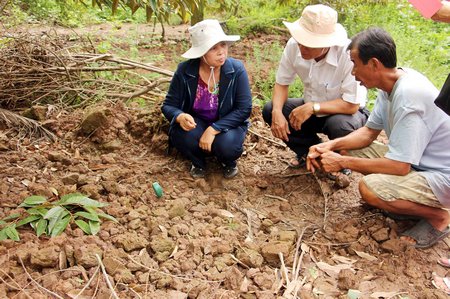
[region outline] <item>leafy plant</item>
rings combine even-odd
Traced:
[[[102,219],[118,222],[115,218],[101,211],[100,208],[107,206],[108,204],[99,202],[79,193],[72,193],[63,196],[58,200],[53,202],[49,202],[46,197],[34,195],[26,198],[19,206],[25,209],[25,214],[16,213],[8,216],[0,220],[0,240],[9,239],[19,242],[20,238],[17,228],[29,224],[35,231],[37,236],[46,235],[52,237],[58,236],[66,229],[69,224],[74,223],[86,234],[94,235],[99,232]]]

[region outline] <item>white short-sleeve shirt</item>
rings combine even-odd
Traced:
[[[313,59],[309,60],[302,59],[298,44],[293,38],[290,38],[285,47],[278,69],[276,76],[276,83],[283,85],[289,85],[293,83],[297,74],[302,81],[304,86],[304,92],[303,97],[306,102],[322,102],[341,98],[348,103],[358,104],[363,108],[366,102],[367,92],[366,88],[360,85],[351,73],[353,64],[347,51],[347,46],[350,40],[343,46],[334,46],[330,48],[325,58],[317,62]]]
[[[450,117],[433,103],[439,92],[435,86],[423,75],[411,69],[403,68],[406,73],[397,80],[390,94],[380,90],[374,108],[365,126],[377,130],[384,130],[389,138],[388,151],[384,157],[392,160],[410,163],[412,167],[425,177],[438,200],[446,207],[450,207]]]

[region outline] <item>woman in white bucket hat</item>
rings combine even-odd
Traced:
[[[162,107],[162,112],[170,122],[169,137],[169,147],[173,146],[192,162],[190,173],[194,178],[204,177],[206,173],[206,156],[211,155],[215,156],[223,167],[223,174],[225,178],[233,178],[238,172],[236,160],[240,157],[243,151],[243,144],[249,123],[248,119],[251,113],[252,103],[251,95],[247,73],[242,62],[228,57],[228,46],[233,42],[238,40],[239,36],[225,34],[217,20],[204,20],[189,28],[192,47],[181,56],[189,59],[179,64],[170,85],[168,93]]]
[[[364,109],[367,91],[364,87],[359,85],[351,73],[353,65],[346,50],[346,46],[349,42],[346,31],[337,21],[337,12],[330,7],[319,4],[304,7],[301,18],[292,23],[284,22],[291,35],[284,50],[277,72],[272,101],[266,104],[263,110],[263,116],[266,122],[271,125],[272,134],[276,137],[282,139],[295,153],[297,157],[290,162],[291,167],[304,167],[309,147],[322,141],[316,133],[324,133],[331,139],[343,136],[364,125],[367,119],[368,111]],[[289,87],[295,80],[297,75],[303,83],[303,97],[288,98]]]

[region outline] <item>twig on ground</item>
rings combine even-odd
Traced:
[[[64,298],[53,292],[42,286],[35,280],[33,278],[28,272],[26,268],[23,263],[22,259],[19,257],[18,257],[22,267],[24,270],[29,279],[38,287],[38,289],[44,290],[46,292],[59,299],[64,299]]]
[[[111,292],[111,296],[116,299],[118,299],[119,298],[116,293],[110,281],[104,265],[101,260],[98,254],[95,254],[95,255],[100,266],[104,276],[107,284]]]
[[[232,254],[230,254],[231,258],[237,262],[239,264],[248,269],[250,269],[250,266],[247,265],[238,259]]]
[[[325,229],[327,223],[328,211],[328,198],[325,193],[323,189],[322,185],[319,179],[315,173],[313,173],[313,177],[314,177],[320,189],[321,194],[324,199],[324,212],[323,223],[323,227],[321,228]]]
[[[7,286],[13,290],[18,290],[24,293],[24,295],[28,298],[32,299],[31,296],[28,295],[25,289],[27,287],[22,287],[7,273],[4,270],[0,269],[1,272],[11,280],[17,287],[16,287],[12,285],[7,282],[0,276],[0,280]],[[20,294],[20,293],[21,292],[17,293]]]
[[[100,268],[100,266],[97,266],[96,270],[95,271],[89,280],[86,284],[74,298],[75,299],[77,299],[86,289],[91,283],[94,278],[98,272]]]
[[[250,129],[248,129],[249,132],[259,137],[275,144],[284,148],[286,148],[286,145],[282,143],[276,141],[262,135]]]
[[[268,194],[266,194],[263,196],[270,198],[277,199],[284,202],[289,202],[288,200],[282,197]]]
[[[299,172],[301,173],[297,173],[282,175],[277,175],[277,177],[284,178],[289,178],[299,176],[311,174],[313,172]]]

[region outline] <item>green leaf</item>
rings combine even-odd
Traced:
[[[48,221],[45,219],[41,218],[37,223],[36,228],[36,233],[38,237],[44,233],[45,233],[46,230],[48,225]]]
[[[83,220],[79,219],[75,220],[76,225],[81,229],[87,234],[92,234],[90,228],[89,224]]]
[[[100,213],[97,215],[101,218],[102,218],[118,223],[119,221],[114,217],[110,215],[104,213]]]
[[[21,216],[21,214],[17,213],[13,214],[12,214],[2,219],[3,221],[7,221],[10,220],[15,219]]]
[[[46,208],[29,208],[31,209],[27,209],[26,212],[31,215],[42,215],[40,216],[44,217],[48,211],[48,209]]]
[[[89,224],[90,230],[92,234],[92,235],[96,235],[99,232],[100,228],[100,222],[96,221],[89,221]]]
[[[70,214],[67,210],[63,209],[58,215],[58,217],[56,217],[49,219],[48,230],[48,234],[51,235],[52,235],[53,231],[56,226],[61,220],[64,216],[65,217]]]
[[[8,238],[8,237],[5,230],[7,229],[5,228],[1,230],[0,231],[0,241],[5,240]]]
[[[81,211],[79,212],[77,212],[73,215],[78,216],[79,216],[89,220],[96,221],[101,221],[96,213],[94,214]]]
[[[51,219],[58,218],[61,213],[65,210],[64,208],[60,206],[57,206],[52,208],[45,214],[44,219]]]
[[[41,217],[39,220],[35,220],[35,221],[30,222],[30,226],[35,230],[36,230],[36,226],[38,222],[41,218],[42,219]]]
[[[65,205],[77,205],[85,207],[96,207],[98,208],[107,206],[109,204],[99,202],[81,194],[73,193],[75,194],[69,194],[65,196],[62,197],[60,201],[59,201],[54,204]]]
[[[27,224],[40,218],[43,218],[39,215],[31,215],[21,220],[16,223],[16,227],[19,227],[23,225]]]
[[[5,232],[8,237],[12,240],[16,241],[20,241],[20,238],[18,233],[15,227],[15,225],[10,225],[5,228]]]
[[[51,237],[54,237],[59,235],[65,230],[69,223],[71,218],[71,217],[69,214],[67,215],[57,222],[53,229],[51,233]]]
[[[35,195],[28,197],[23,201],[19,207],[27,206],[31,206],[38,205],[45,203],[47,200],[47,198],[43,196],[40,196]]]

